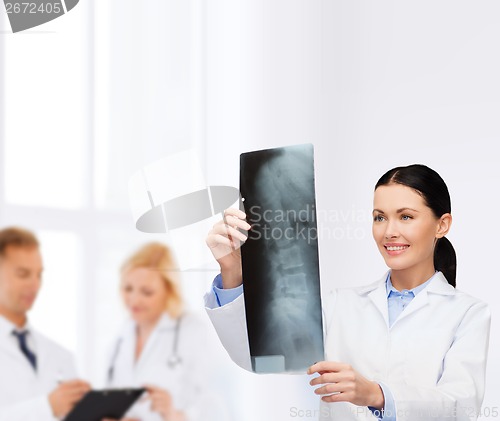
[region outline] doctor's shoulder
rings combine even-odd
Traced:
[[[489,328],[491,321],[491,311],[488,303],[470,294],[459,289],[455,289],[455,294],[451,295],[447,304],[451,312],[455,314],[462,314],[464,319],[466,318],[471,319],[471,321],[481,322]]]
[[[488,326],[491,316],[488,304],[480,299],[464,291],[449,284],[442,272],[437,271],[431,282],[421,292],[427,291],[428,300],[432,307],[434,312],[435,318],[443,317],[449,322],[454,321],[457,325],[466,323],[470,318],[472,322],[487,322]],[[477,316],[481,316],[479,320],[474,320]]]

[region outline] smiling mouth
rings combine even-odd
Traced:
[[[389,251],[399,251],[404,250],[410,247],[409,245],[405,245],[403,246],[383,246]]]

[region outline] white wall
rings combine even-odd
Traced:
[[[363,284],[378,278],[386,269],[371,238],[371,204],[374,183],[388,168],[418,162],[434,167],[447,181],[452,197],[454,224],[450,237],[458,253],[458,287],[490,303],[493,319],[485,407],[500,406],[500,366],[494,357],[500,350],[495,295],[500,292],[494,263],[499,226],[495,222],[500,174],[499,155],[500,61],[500,5],[493,0],[474,2],[444,0],[437,2],[288,0],[184,1],[142,0],[141,6],[130,0],[83,0],[69,15],[25,34],[10,34],[3,15],[0,36],[0,225],[21,224],[37,230],[50,251],[44,252],[48,269],[45,291],[33,314],[39,327],[77,351],[82,373],[97,383],[105,369],[104,356],[110,344],[109,332],[117,327],[122,316],[116,290],[118,265],[136,245],[153,238],[134,231],[128,203],[127,184],[131,174],[160,157],[195,146],[202,150],[207,183],[238,186],[239,154],[250,150],[308,142],[315,144],[317,206],[330,217],[319,225],[332,232],[320,241],[321,273],[324,288]],[[226,359],[217,386],[227,385],[233,420],[289,419],[291,407],[316,409],[316,401],[304,379],[244,374]],[[184,274],[191,306],[202,314],[201,295],[215,273],[209,269]],[[66,321],[55,318],[46,305],[61,295],[62,289],[48,289],[49,282],[64,287],[74,312]],[[36,72],[49,78],[49,86],[32,77],[30,57],[37,57]],[[67,253],[65,268],[55,268],[62,252]],[[42,124],[24,124],[26,114]],[[67,335],[70,323],[76,335]]]

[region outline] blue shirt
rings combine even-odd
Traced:
[[[394,322],[418,293],[422,291],[430,282],[434,275],[425,282],[418,286],[410,290],[405,290],[399,291],[393,286],[390,278],[391,272],[390,270],[386,279],[386,286],[388,306],[389,328],[393,325]],[[379,382],[384,398],[385,403],[382,411],[375,409],[377,408],[368,407],[373,414],[381,421],[396,421],[395,410],[395,404],[393,396],[389,388],[383,383]],[[243,293],[243,285],[230,289],[223,289],[221,273],[214,279],[213,286],[213,290],[220,307],[231,302]]]
[[[433,276],[426,281],[422,284],[410,290],[406,290],[398,291],[392,284],[390,277],[390,271],[386,280],[386,289],[387,293],[388,305],[389,327],[391,327],[396,319],[418,293],[424,289],[429,283]]]

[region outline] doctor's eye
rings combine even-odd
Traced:
[[[374,215],[373,221],[376,222],[382,222],[384,219],[385,218],[381,215],[376,215],[375,217]]]
[[[405,221],[412,219],[414,218],[410,215],[403,215],[402,214],[401,219]]]

